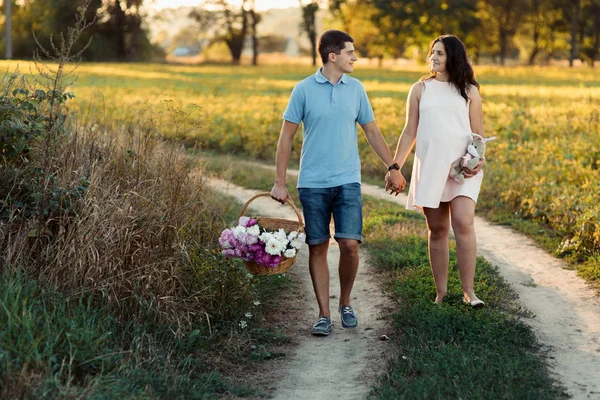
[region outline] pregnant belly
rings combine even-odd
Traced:
[[[420,158],[430,158],[428,157],[438,158],[440,162],[451,163],[465,154],[467,146],[470,142],[471,138],[470,132],[452,132],[446,131],[442,133],[438,132],[424,131],[419,131],[417,135],[416,152],[416,156]]]

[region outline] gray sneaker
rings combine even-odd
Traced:
[[[330,333],[332,328],[331,324],[331,320],[328,317],[324,316],[319,319],[319,321],[312,327],[311,334],[317,336],[328,336]]]
[[[358,325],[358,319],[355,312],[351,306],[347,306],[343,305],[344,306],[340,306],[339,310],[341,317],[341,323],[343,328],[356,328]]]

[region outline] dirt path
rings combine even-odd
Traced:
[[[345,399],[349,400],[366,398],[375,377],[383,371],[386,361],[391,354],[389,342],[380,340],[380,335],[389,333],[385,320],[379,318],[382,312],[389,315],[391,307],[389,301],[380,291],[381,286],[368,261],[368,255],[361,250],[359,270],[352,294],[352,305],[356,309],[359,319],[359,329],[341,329],[337,311],[339,288],[338,269],[339,249],[336,242],[332,239],[328,258],[330,273],[331,296],[330,307],[332,313],[333,329],[332,333],[327,339],[310,336],[310,327],[318,318],[318,308],[314,299],[313,290],[308,267],[308,252],[305,248],[299,253],[296,265],[287,273],[294,279],[301,282],[303,295],[290,314],[293,319],[291,336],[296,345],[295,354],[287,359],[285,367],[288,372],[284,374],[274,394],[275,399],[314,400]],[[290,206],[281,206],[266,196],[253,201],[245,214],[297,219]],[[225,181],[213,179],[209,183],[215,188],[236,198],[243,203],[257,193],[231,184]]]
[[[551,367],[558,380],[564,384],[573,399],[600,399],[600,300],[596,292],[577,277],[574,271],[565,269],[565,263],[538,248],[533,241],[505,227],[494,225],[477,216],[475,222],[479,254],[498,267],[502,275],[519,295],[521,304],[536,316],[523,321],[532,327],[542,344],[547,347],[553,360]],[[344,331],[337,327],[330,342],[313,340],[308,334],[300,344],[297,355],[290,365],[290,371],[302,371],[295,373],[290,373],[280,386],[277,399],[306,398],[319,399],[322,392],[315,392],[330,385],[325,384],[336,380],[349,391],[342,397],[339,391],[322,395],[333,398],[363,398],[369,388],[364,385],[357,385],[350,376],[361,376],[366,369],[360,352],[379,354],[385,350],[385,343],[377,340],[379,334],[385,327],[381,321],[366,321],[367,316],[377,316],[375,304],[385,304],[385,299],[378,293],[373,293],[374,284],[367,282],[370,277],[366,254],[362,254],[363,261],[353,294],[358,297],[354,301],[362,319],[361,328],[356,332]],[[363,184],[363,193],[378,198],[384,198],[404,206],[405,196],[392,197],[375,185]],[[306,271],[303,278],[307,292],[312,293],[306,259],[302,258],[296,267],[295,271]],[[332,250],[330,268],[335,269],[335,255]],[[340,287],[333,281],[338,275],[332,270],[332,288]],[[327,368],[317,368],[315,363],[322,363],[325,359]],[[250,195],[243,194],[240,201],[246,201]],[[370,323],[374,330],[363,331]],[[309,298],[308,306],[312,307],[313,299]],[[309,315],[306,324],[315,318]],[[317,312],[311,307],[309,314]]]
[[[566,264],[537,247],[532,240],[505,227],[494,225],[477,216],[475,222],[478,245],[478,253],[500,269],[501,274],[519,295],[521,304],[535,314],[535,318],[528,318],[523,321],[532,327],[542,344],[547,346],[553,359],[552,368],[558,380],[562,382],[573,399],[600,399],[600,300],[596,292],[577,277],[575,271],[565,269]],[[363,184],[363,193],[374,197],[387,199],[404,206],[406,197],[402,195],[394,197],[384,193],[382,189],[373,185]]]

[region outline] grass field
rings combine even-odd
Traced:
[[[477,77],[482,86],[486,134],[501,139],[490,144],[486,179],[483,186],[479,209],[494,221],[509,224],[530,235],[547,250],[570,259],[588,281],[600,281],[600,203],[597,198],[600,188],[600,82],[592,68],[530,67],[506,67],[476,66]],[[212,153],[230,154],[249,159],[273,160],[283,112],[294,84],[315,71],[307,65],[251,66],[208,65],[200,66],[157,64],[83,64],[78,67],[76,83],[68,89],[77,95],[70,103],[71,110],[78,113],[82,121],[103,126],[114,124],[148,125],[166,137],[176,137],[199,145],[202,150]],[[379,124],[390,146],[394,147],[404,123],[406,97],[410,87],[427,69],[423,66],[403,67],[399,69],[377,69],[371,66],[362,68],[359,61],[353,75],[362,80],[369,94]],[[381,179],[384,169],[361,135],[359,141],[364,175]],[[6,70],[18,68],[26,74],[33,69],[31,63],[3,62],[0,66]],[[291,162],[298,162],[301,138],[297,135]],[[402,171],[409,178],[412,161],[410,157]]]
[[[511,225],[530,235],[547,250],[570,260],[589,281],[600,281],[600,203],[597,196],[600,191],[600,83],[593,69],[522,67],[504,68],[484,66],[475,69],[483,94],[486,135],[500,138],[489,145],[486,175],[478,209],[496,222]],[[151,124],[164,136],[183,138],[209,153],[228,154],[247,159],[273,160],[283,112],[294,83],[315,72],[310,66],[189,66],[146,64],[83,64],[78,69],[78,81],[70,88],[77,96],[70,104],[80,117],[99,125],[119,123],[139,124],[139,114],[147,115],[142,124]],[[379,124],[390,146],[394,147],[404,123],[406,97],[410,87],[426,70],[421,66],[390,69],[361,68],[360,61],[353,75],[362,80],[369,94]],[[364,175],[381,179],[384,169],[361,135],[359,141]],[[292,162],[298,162],[301,141],[299,133],[293,150]],[[409,178],[412,161],[410,157],[402,172]],[[0,62],[2,68],[14,68],[16,63]],[[19,68],[25,72],[31,68],[22,62]]]
[[[66,228],[73,217],[78,222],[76,235],[65,235],[66,229],[56,229],[56,241],[48,241],[34,264],[21,266],[30,274],[39,276],[43,286],[14,271],[3,275],[1,319],[6,327],[0,338],[0,374],[4,383],[2,394],[37,396],[40,392],[74,396],[96,390],[142,398],[187,396],[202,387],[208,393],[259,394],[247,385],[239,386],[211,373],[203,350],[189,357],[189,347],[222,351],[223,362],[242,364],[265,354],[249,350],[252,342],[259,350],[286,339],[261,319],[251,331],[238,328],[251,299],[271,298],[289,291],[290,282],[278,281],[241,285],[249,279],[240,266],[216,256],[214,235],[230,222],[236,205],[194,188],[194,180],[188,180],[189,163],[185,155],[159,145],[160,136],[182,139],[205,154],[227,154],[242,159],[273,160],[282,114],[294,83],[315,71],[308,66],[253,67],[114,64],[82,64],[77,70],[77,81],[68,88],[76,97],[68,102],[69,135],[56,137],[56,154],[51,154],[58,167],[53,189],[59,194],[80,180],[85,169],[96,171],[89,179],[90,194],[82,205],[57,218]],[[486,178],[479,209],[491,219],[525,230],[550,251],[569,257],[588,280],[600,280],[600,238],[598,194],[600,158],[598,105],[600,86],[591,69],[483,68],[476,69],[482,86],[487,134],[500,137],[490,145]],[[356,74],[364,83],[389,146],[394,146],[404,122],[405,99],[411,84],[425,71],[418,67],[399,70],[357,69]],[[425,298],[412,297],[411,289],[432,283],[425,273],[427,260],[418,257],[424,244],[423,238],[408,231],[405,246],[412,249],[409,270],[397,256],[379,252],[377,235],[390,233],[378,216],[392,213],[383,206],[369,205],[373,251],[399,275],[393,290],[397,298],[420,302]],[[504,324],[507,343],[526,336],[517,368],[542,372],[529,376],[520,394],[561,397],[561,390],[553,385],[537,360],[535,339],[502,313],[516,313],[510,306],[486,312],[477,328]],[[432,316],[399,313],[403,326],[432,327],[447,318],[458,320],[457,330],[471,329],[469,319],[444,309]],[[412,376],[428,366],[414,364],[417,369],[395,369],[376,391],[383,398],[406,385],[401,376]],[[381,180],[384,169],[361,136],[359,140],[365,177]],[[97,289],[100,297],[86,295],[88,282],[109,282],[104,275],[115,264],[131,277]],[[10,227],[31,237],[23,241],[8,234],[3,237],[10,245],[4,255],[25,254],[37,231]],[[172,275],[203,296],[196,313],[181,313],[181,306],[188,298]],[[35,189],[38,181],[27,178],[27,163],[14,168],[7,163],[2,171],[5,176]],[[26,62],[0,62],[1,68],[29,73],[33,68]],[[53,285],[83,293],[66,302]],[[166,274],[166,279],[150,279],[143,269],[130,269],[133,261],[153,274]],[[34,151],[29,155],[33,177],[38,176],[35,161],[45,161]],[[495,282],[493,268],[481,262],[482,275]],[[494,363],[499,370],[507,369],[499,341],[498,359]],[[418,381],[412,392],[434,389],[427,381]],[[394,225],[413,226],[403,215],[394,215]],[[186,321],[181,330],[164,324],[164,320]],[[292,162],[298,161],[300,138],[298,134]],[[261,176],[259,185],[270,187],[271,176]],[[133,317],[131,324],[123,324],[123,310]],[[214,344],[233,340],[240,345],[219,347]],[[162,228],[171,223],[176,227],[177,236]],[[42,336],[57,338],[53,343],[35,339]],[[254,317],[269,312],[263,304]],[[173,241],[173,246],[155,246],[167,240]],[[4,188],[14,194],[8,178]],[[489,291],[508,290],[500,284]],[[128,246],[133,241],[139,245],[137,250]],[[60,272],[69,265],[70,274]],[[173,373],[183,379],[172,381]]]

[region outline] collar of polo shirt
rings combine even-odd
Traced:
[[[322,74],[322,67],[320,67],[315,74],[315,78],[317,82],[322,83],[326,83],[330,81]],[[342,83],[347,84],[348,77],[346,74],[342,74],[340,81]]]

